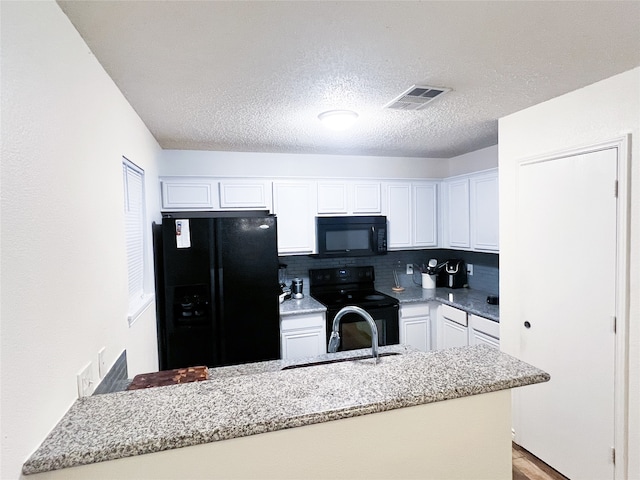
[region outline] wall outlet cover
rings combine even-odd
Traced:
[[[466,265],[467,273],[469,276],[473,276],[473,264],[468,264]]]
[[[83,397],[91,395],[93,388],[92,367],[92,363],[90,362],[79,372],[77,376],[78,396]]]
[[[408,275],[412,275],[413,273],[413,264],[406,264],[406,274]]]

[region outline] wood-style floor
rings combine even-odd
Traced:
[[[512,445],[512,464],[513,480],[568,480],[567,478],[518,445],[514,443]]]

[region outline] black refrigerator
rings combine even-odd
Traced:
[[[154,225],[154,240],[158,325],[159,361],[161,370],[203,365],[212,367],[275,359],[280,359],[278,258],[277,253],[277,225],[275,216],[260,212],[208,212],[164,213],[161,225]]]

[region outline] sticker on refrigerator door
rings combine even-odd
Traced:
[[[191,248],[190,231],[189,219],[180,219],[175,221],[176,227],[176,244],[177,248]]]

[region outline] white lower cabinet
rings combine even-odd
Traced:
[[[298,358],[319,356],[326,353],[327,344],[326,331],[325,312],[317,313],[282,316],[280,318],[281,344],[281,356],[283,360],[289,360]]]
[[[422,351],[431,351],[430,307],[428,303],[417,303],[415,304],[405,304],[400,306],[399,325],[399,339],[401,344],[410,345]]]
[[[466,312],[448,305],[443,304],[438,308],[437,321],[437,349],[444,349],[469,345],[468,332],[468,321]]]
[[[493,321],[473,314],[469,314],[469,345],[475,345],[484,344],[499,349],[499,323]]]

